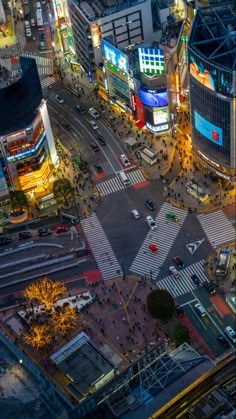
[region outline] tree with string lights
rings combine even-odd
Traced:
[[[38,350],[43,348],[51,343],[52,339],[52,334],[51,336],[49,332],[50,330],[50,326],[43,324],[37,325],[33,324],[29,327],[29,331],[23,334],[23,338],[25,342]]]
[[[52,323],[55,331],[63,336],[65,336],[68,331],[75,328],[75,324],[77,315],[76,310],[75,308],[71,308],[68,304],[67,306],[61,307],[56,307],[54,312],[51,317]]]
[[[50,310],[52,306],[58,299],[60,297],[65,293],[66,289],[63,283],[57,281],[53,281],[45,277],[38,281],[29,285],[24,291],[24,295],[29,301],[36,300],[40,303],[45,305],[46,310]]]

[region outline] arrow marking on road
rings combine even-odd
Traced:
[[[188,250],[189,250],[191,254],[195,254],[194,253],[201,244],[205,239],[201,239],[203,240],[199,240],[192,243],[187,244],[186,246]]]

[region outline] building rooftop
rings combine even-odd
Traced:
[[[236,71],[236,51],[235,47],[236,43],[236,2],[234,1],[225,0],[225,1],[213,6],[201,8],[199,8],[193,24],[189,42],[189,47],[198,54],[215,64],[218,67],[232,71]]]
[[[74,0],[74,2],[80,9],[89,21],[93,21],[99,18],[104,17],[128,8],[145,2],[147,0],[85,0],[87,1],[79,0]]]
[[[36,111],[40,104],[43,97],[41,85],[35,60],[32,58],[20,57],[20,63],[22,71],[22,77],[14,83],[4,88],[0,89],[0,113],[1,117],[0,124],[0,135],[3,135],[13,131],[23,129],[31,124],[36,114]]]

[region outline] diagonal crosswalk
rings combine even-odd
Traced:
[[[94,212],[87,219],[81,220],[81,224],[85,235],[87,239],[97,263],[104,280],[108,280],[120,276],[121,268],[118,262],[110,244],[104,231],[102,226]]]
[[[164,203],[161,208],[159,213],[156,218],[157,230],[155,231],[150,230],[141,246],[141,247],[130,268],[131,271],[140,275],[145,275],[154,279],[156,278],[160,270],[160,268],[164,262],[176,238],[187,215],[187,212],[181,209],[173,207],[170,203]],[[180,217],[179,223],[172,221],[166,218],[165,215],[169,210]],[[149,246],[152,242],[157,246],[158,250],[156,254],[151,252]]]
[[[40,76],[45,75],[47,76],[53,74],[53,61],[52,59],[37,55],[36,55],[33,53],[28,52],[24,52],[20,55],[26,57],[33,58],[35,59],[38,70],[38,72]]]
[[[196,289],[196,286],[192,280],[191,277],[192,274],[196,274],[200,281],[201,286],[205,282],[209,282],[204,270],[204,259],[197,262],[179,271],[180,277],[177,279],[174,278],[172,274],[159,281],[155,282],[157,287],[161,289],[165,289],[171,294],[174,299],[182,295],[192,291]]]
[[[124,184],[123,184],[118,175],[116,175],[116,176],[112,178],[97,184],[96,186],[101,196],[105,196],[117,191],[124,190],[125,188]],[[142,173],[138,168],[137,170],[129,171],[130,172],[125,172],[127,177],[129,180],[131,185],[134,185],[145,181],[145,179]]]
[[[201,214],[197,216],[198,219],[207,237],[211,244],[215,247],[228,242],[235,241],[235,229],[227,218],[224,214],[222,210],[220,210],[215,212],[207,214]]]

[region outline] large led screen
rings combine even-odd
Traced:
[[[194,111],[195,128],[205,137],[214,143],[220,146],[224,145],[223,144],[223,139],[222,128],[219,127],[213,124],[200,115],[198,112]]]
[[[164,51],[160,49],[148,48],[138,48],[139,60],[140,72],[148,74],[165,74],[165,64]]]
[[[128,57],[122,52],[103,39],[102,40],[102,54],[104,58],[122,71],[127,72],[129,67],[128,62]]]
[[[168,104],[168,98],[167,89],[159,89],[157,90],[149,89],[142,87],[140,89],[140,97],[143,104],[144,105],[152,107],[160,107],[167,106]]]

